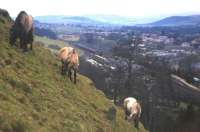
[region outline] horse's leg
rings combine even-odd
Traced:
[[[15,34],[14,36],[14,33],[10,33],[10,37],[9,42],[12,47],[15,43],[17,38]]]
[[[78,70],[74,68],[74,83],[76,84],[77,71]]]
[[[24,53],[25,52],[27,51],[27,47],[25,39],[22,37],[20,37],[20,48],[22,48]]]
[[[127,115],[125,115],[125,120],[127,120]]]
[[[65,71],[67,75],[68,69],[69,71],[68,65],[69,67],[69,63],[67,61],[65,64]]]
[[[27,51],[27,45],[28,45],[25,39],[24,44],[24,51]]]
[[[62,76],[64,73],[64,63],[65,62],[61,61],[62,62],[61,71]]]
[[[33,49],[32,45],[32,41],[30,44],[30,49],[32,50]]]
[[[20,49],[23,49],[23,40],[20,36]]]
[[[70,67],[68,70],[68,76],[72,82],[72,72]]]
[[[135,127],[138,129],[139,129],[139,118],[137,116],[134,120]]]
[[[33,37],[34,39],[33,32],[33,26],[29,32],[29,35],[28,40],[30,43],[31,47],[30,47],[32,51],[33,49]]]
[[[30,43],[30,47],[32,51],[33,48],[33,36],[34,38],[33,33],[33,28],[30,33],[30,39],[29,37],[30,41],[29,39]]]
[[[130,114],[128,110],[126,108],[125,111],[125,120],[127,120],[127,116]]]
[[[16,36],[13,28],[12,26],[9,32],[10,37],[9,38],[9,42],[11,46],[13,46],[16,40]]]
[[[27,50],[27,44],[25,42],[23,45],[23,51],[26,52]]]
[[[28,46],[27,48],[28,44],[28,40],[27,42],[28,38],[27,39],[28,35],[25,33],[23,37],[23,39],[24,51],[28,51]]]
[[[13,47],[16,41],[16,37],[14,37],[13,39],[12,37],[12,40],[10,40],[11,47],[12,45]]]

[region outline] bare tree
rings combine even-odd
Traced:
[[[133,76],[133,72],[132,71],[134,62],[135,63],[136,63],[139,57],[139,44],[143,43],[142,42],[142,39],[140,37],[136,36],[132,36],[132,33],[131,35],[124,39],[119,40],[118,43],[118,44],[113,50],[114,55],[119,57],[123,58],[123,59],[126,64],[126,70],[125,70],[127,74],[127,78],[126,80],[125,87],[127,90],[127,94],[130,94],[131,92],[131,84]]]

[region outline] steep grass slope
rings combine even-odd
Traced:
[[[24,53],[16,47],[11,47],[8,43],[10,22],[0,15],[0,18],[4,21],[0,21],[0,131],[11,132],[57,132],[55,131],[64,132],[109,132],[113,131],[120,132],[131,132],[137,131],[131,124],[125,121],[122,109],[116,107],[105,97],[103,93],[98,90],[96,90],[92,82],[87,78],[81,75],[78,75],[78,82],[76,86],[66,77],[60,75],[60,64],[55,57],[50,51],[39,46],[34,46],[34,51]],[[141,132],[145,131],[142,125],[140,123],[140,130]]]

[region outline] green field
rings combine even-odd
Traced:
[[[36,36],[34,37],[36,44],[38,43],[42,43],[44,46],[45,47],[49,49],[53,52],[56,53],[58,50],[59,49],[63,47],[68,46],[73,46],[68,43],[60,40],[56,40],[45,37]],[[82,56],[84,53],[84,51],[80,49],[77,48],[78,51],[80,56]],[[51,47],[52,45],[57,47],[58,49],[55,49]]]
[[[55,45],[59,47],[60,48],[67,46],[69,46],[69,44],[63,41],[59,40],[55,40],[45,37],[35,36],[34,38],[35,42],[39,42],[44,44],[44,46],[50,48],[50,44],[51,45]],[[51,48],[53,51],[54,49]]]

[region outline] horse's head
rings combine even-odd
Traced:
[[[137,117],[137,113],[131,113],[127,118],[129,122],[134,121]]]

